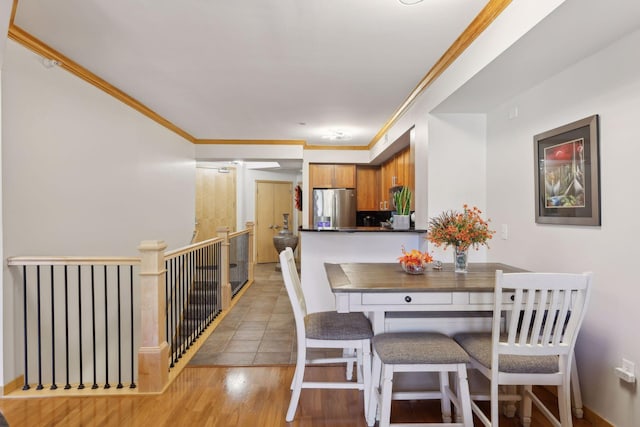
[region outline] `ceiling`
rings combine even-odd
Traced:
[[[488,0],[429,0],[413,5],[403,5],[397,0],[109,0],[19,0],[14,24],[136,100],[196,139],[304,141],[309,145],[368,145],[436,62],[485,6]],[[353,138],[334,141],[323,138],[331,129],[350,134]]]
[[[308,145],[368,146],[442,55],[486,5],[489,0],[425,0],[409,7],[396,0],[183,0],[179,1],[163,0],[18,0],[14,24],[134,99],[190,137],[198,140],[303,141]],[[640,0],[568,0],[436,108],[434,112],[487,112],[517,94],[532,87],[628,33],[640,27]],[[330,130],[339,130],[352,134],[352,140],[332,141],[322,137]],[[298,171],[300,162],[282,168]]]

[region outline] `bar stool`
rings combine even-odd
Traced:
[[[473,427],[473,423],[466,365],[470,360],[466,352],[452,339],[444,334],[428,332],[400,332],[375,335],[372,339],[373,353],[372,387],[367,414],[367,424],[373,426],[376,419],[380,420],[379,427],[385,427],[395,425],[390,423],[391,407],[391,400],[440,399],[443,422],[450,426]],[[439,390],[431,392],[393,392],[393,380],[395,372],[439,372]],[[456,383],[457,395],[449,388],[449,373],[456,373]],[[461,421],[452,424],[451,403],[457,410],[456,414]],[[426,426],[439,425],[439,423],[422,423],[414,425]]]

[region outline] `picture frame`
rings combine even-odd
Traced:
[[[535,222],[542,224],[553,224],[595,226],[601,225],[600,204],[599,155],[599,115],[593,115],[534,136],[535,184]]]

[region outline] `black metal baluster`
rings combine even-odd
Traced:
[[[133,264],[130,267],[130,322],[131,328],[130,332],[131,342],[131,353],[130,357],[131,363],[131,383],[129,388],[136,388],[135,380],[134,361],[134,354],[135,350],[134,345],[134,292],[133,285],[134,287],[133,276]]]
[[[85,387],[83,381],[83,364],[82,331],[82,290],[81,271],[81,267],[82,266],[78,265],[78,303],[79,337],[79,384],[78,389],[84,389]]]
[[[123,388],[122,379],[122,349],[121,318],[121,282],[120,265],[117,265],[116,269],[117,281],[117,330],[118,352],[118,381],[117,388],[119,389]]]
[[[28,326],[27,303],[27,267],[25,264],[23,267],[23,309],[24,331],[24,379],[23,390],[29,390],[30,388],[29,382],[28,357]]]
[[[172,320],[171,324],[173,329],[172,336],[172,345],[173,351],[172,355],[173,363],[176,363],[178,360],[177,354],[179,350],[179,343],[181,330],[181,326],[178,322],[177,308],[178,304],[178,296],[176,284],[177,283],[178,257],[177,257],[172,260],[173,277],[171,285],[172,291]]]
[[[50,388],[52,391],[58,388],[56,384],[55,375],[56,371],[55,354],[55,341],[56,343],[55,334],[55,309],[54,286],[54,267],[52,264],[50,267],[50,279],[51,301],[51,331],[52,365],[52,384]]]
[[[216,244],[216,259],[215,261],[217,266],[216,273],[216,294],[217,292],[216,303],[217,307],[216,308],[217,312],[221,312],[222,292],[222,284],[221,282],[222,278],[222,274],[220,266],[221,262],[221,243]]]
[[[165,331],[167,339],[167,343],[169,344],[169,368],[173,368],[175,366],[173,362],[173,336],[171,332],[173,316],[173,305],[171,302],[171,278],[173,274],[172,260],[165,260],[164,264],[167,271],[164,278],[164,296],[166,303],[165,311],[166,315],[165,322]]]
[[[107,284],[108,280],[107,271],[107,265],[104,265],[103,271],[104,273],[104,291],[105,331],[105,383],[104,388],[108,389],[111,387],[109,383],[109,353],[108,314],[108,289]]]
[[[212,319],[212,312],[210,303],[211,273],[212,271],[210,261],[210,254],[211,244],[208,244],[204,251],[204,262],[207,267],[207,270],[205,275],[204,290],[203,294],[204,296],[204,302],[206,313],[207,319],[207,326],[211,323]]]
[[[189,283],[191,288],[192,302],[194,299],[193,297],[194,293],[200,297],[200,295],[195,290],[195,282],[197,281],[196,276],[196,269],[199,265],[202,270],[202,249],[198,249],[194,255],[195,262],[194,263],[194,269],[192,270],[192,274],[194,277]],[[196,303],[195,307],[198,329],[198,333],[197,335],[199,338],[202,334],[204,321],[206,320],[203,315],[202,305],[199,299]],[[204,271],[206,275],[206,269],[202,271]]]
[[[38,390],[43,389],[42,380],[42,366],[41,331],[41,285],[40,268],[39,264],[36,268],[37,272],[37,331],[38,365],[38,384],[36,388]]]
[[[91,302],[92,324],[92,349],[93,353],[92,357],[93,361],[93,380],[92,389],[98,389],[97,380],[97,370],[96,363],[97,365],[96,342],[96,332],[95,293],[95,284],[94,265],[91,265]]]
[[[70,382],[69,361],[70,356],[69,353],[69,320],[68,305],[69,301],[68,296],[68,267],[66,264],[64,267],[64,295],[65,305],[64,303],[65,311],[65,358],[66,378],[66,382],[64,387],[65,391],[71,388]]]
[[[188,326],[187,319],[180,315],[183,311],[184,304],[183,303],[183,291],[182,287],[179,282],[176,285],[178,286],[179,294],[178,318],[181,325],[179,329],[180,329],[181,333],[181,340],[180,344],[179,349],[178,359],[180,359],[184,350],[184,342],[188,336]],[[184,268],[185,262],[185,256],[181,255],[181,264]]]

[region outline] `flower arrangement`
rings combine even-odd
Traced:
[[[426,264],[431,263],[433,260],[432,256],[426,252],[422,252],[416,249],[411,250],[411,251],[407,253],[403,245],[402,250],[402,256],[398,257],[398,260],[402,266],[403,270],[408,273],[417,274],[424,272]]]
[[[461,250],[465,251],[471,247],[477,249],[481,245],[488,245],[487,241],[491,239],[495,231],[489,229],[489,220],[484,221],[481,217],[482,211],[475,206],[470,208],[465,203],[463,212],[451,210],[444,212],[438,216],[430,219],[428,230],[427,239],[437,246],[445,245],[445,248],[450,245],[456,246]]]

